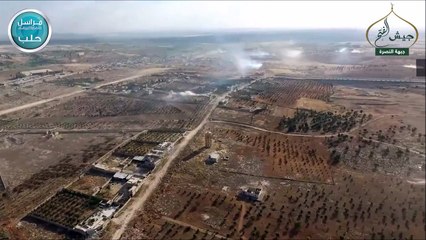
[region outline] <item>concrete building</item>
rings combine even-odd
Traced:
[[[132,176],[132,175],[121,172],[117,172],[113,175],[113,179],[121,181],[129,180]]]
[[[141,186],[142,180],[142,178],[131,176],[121,188],[117,194],[112,200],[113,204],[117,205],[122,206],[131,198],[134,196]]]
[[[262,201],[263,197],[263,192],[261,188],[255,188],[250,187],[242,189],[241,190],[237,196],[240,200],[249,201]]]
[[[117,206],[109,206],[100,209],[87,219],[83,222],[75,227],[75,230],[85,235],[86,236],[92,236],[95,234],[100,232],[107,224],[119,207]]]
[[[210,148],[212,145],[212,133],[209,131],[208,130],[205,134],[205,146],[206,148]]]
[[[158,156],[162,156],[164,153],[164,151],[162,150],[153,149],[152,151],[151,149],[151,153],[154,155]]]
[[[26,77],[31,76],[40,76],[52,74],[60,73],[64,72],[62,70],[58,70],[54,71],[50,69],[39,69],[37,70],[23,71],[18,74],[18,75]]]
[[[54,130],[47,130],[45,135],[44,136],[44,137],[49,139],[51,138],[60,139],[61,137],[59,132]]]
[[[228,99],[224,99],[219,102],[219,106],[224,106],[228,104]]]
[[[169,142],[164,142],[162,143],[161,143],[157,146],[156,146],[155,150],[167,151],[171,150],[172,146],[173,148],[173,143]]]
[[[132,158],[134,159],[132,160],[137,161],[143,161],[145,158],[145,156],[136,156]]]
[[[205,161],[205,162],[207,165],[211,165],[217,163],[220,159],[220,155],[218,153],[214,152],[214,153],[209,154],[208,158]]]
[[[154,169],[156,165],[155,166],[155,161],[154,161],[149,158],[145,158],[143,161],[139,161],[137,165],[139,167],[144,169],[148,171],[150,171]]]

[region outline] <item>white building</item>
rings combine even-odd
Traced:
[[[27,76],[39,75],[43,75],[57,72],[55,71],[50,70],[52,69],[40,69],[36,70],[25,71],[19,72],[24,76],[29,77]]]
[[[127,174],[122,172],[117,172],[113,175],[113,179],[122,180],[129,180],[132,176],[131,174]]]
[[[118,209],[120,207],[116,206],[108,206],[110,207],[103,208],[99,210],[83,222],[75,227],[75,230],[84,234],[88,236],[91,236],[99,232],[105,227],[108,222],[108,220],[112,218],[114,214]]]
[[[214,153],[209,154],[208,158],[205,161],[206,164],[211,165],[217,163],[220,159],[220,155],[218,153],[214,152]]]
[[[264,195],[264,191],[260,188],[255,188],[250,187],[246,188],[243,188],[238,194],[238,198],[242,199],[240,200],[253,201],[262,201]]]
[[[133,159],[133,160],[138,161],[143,161],[145,158],[145,156],[135,156]]]

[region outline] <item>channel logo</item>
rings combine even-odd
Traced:
[[[31,53],[39,51],[45,47],[49,43],[52,33],[51,25],[47,17],[41,12],[37,10],[31,9],[26,9],[17,13],[11,20],[9,24],[8,31],[8,35],[11,42],[15,47],[21,51],[28,53]]]

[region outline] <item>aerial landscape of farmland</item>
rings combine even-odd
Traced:
[[[351,29],[343,34],[341,29],[315,27],[285,30],[258,29],[201,31],[195,34],[166,31],[167,35],[133,31],[121,35],[79,32],[70,35],[60,31],[43,50],[32,53],[22,52],[0,38],[0,239],[189,239],[425,239],[425,141],[425,78],[419,74],[418,60],[425,58],[424,26],[420,26],[415,44],[409,47],[409,56],[377,56],[374,49],[365,39],[365,29]],[[97,16],[107,9],[131,14],[133,6],[146,6],[144,2],[97,2],[87,6]],[[63,17],[53,14],[59,3],[52,0],[53,5],[44,7],[55,21],[65,24]],[[12,12],[25,3],[19,2],[5,10]],[[69,6],[83,6],[86,1],[79,1]],[[88,10],[80,10],[85,17]]]

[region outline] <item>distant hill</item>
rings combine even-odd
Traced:
[[[289,30],[277,31],[255,30],[243,31],[239,30],[231,31],[229,30],[225,31],[203,32],[158,32],[124,33],[118,34],[96,35],[64,34],[53,34],[51,44],[69,44],[119,42],[134,41],[151,43],[166,44],[172,43],[177,44],[206,43],[221,43],[244,42],[286,41],[308,42],[343,42],[364,41],[364,30],[346,29],[325,29],[323,30]],[[9,41],[3,41],[2,43]]]

